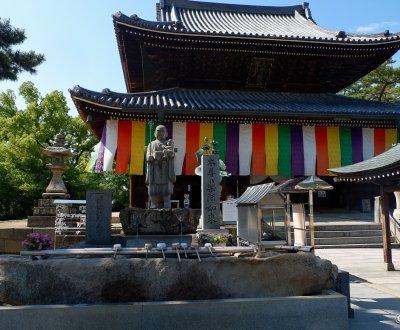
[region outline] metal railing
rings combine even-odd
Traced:
[[[390,226],[390,230],[392,235],[395,239],[395,243],[400,243],[400,225],[399,221],[397,221],[391,214],[389,217]]]

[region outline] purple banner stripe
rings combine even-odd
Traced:
[[[292,176],[301,176],[305,174],[304,165],[304,152],[303,137],[303,133],[302,126],[291,126],[291,133],[292,163]]]
[[[233,175],[237,176],[239,172],[238,164],[239,158],[238,152],[239,148],[239,124],[227,124],[226,132],[226,163],[227,171]]]
[[[103,170],[104,155],[105,151],[106,139],[107,125],[105,124],[103,128],[102,136],[99,151],[98,157],[96,161],[96,165],[95,172],[98,173],[102,172]]]
[[[363,145],[362,132],[362,128],[358,127],[353,127],[352,129],[351,127],[352,147],[352,159],[353,163],[357,163],[363,161]]]
[[[168,135],[167,139],[173,139],[173,124],[172,122],[168,122],[163,124],[166,128],[168,133]]]

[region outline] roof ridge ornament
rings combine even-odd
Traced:
[[[111,94],[111,90],[108,88],[104,88],[102,91],[102,93],[107,95],[108,96],[112,95]]]
[[[311,9],[309,7],[309,2],[303,2],[302,5],[303,9],[305,13],[306,18],[308,19],[312,19]]]
[[[134,14],[129,17],[134,21],[139,21],[139,18],[137,14]]]
[[[345,31],[339,31],[336,35],[337,38],[344,39],[348,36],[347,35]]]

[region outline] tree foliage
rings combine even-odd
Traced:
[[[390,59],[374,70],[341,92],[344,95],[369,100],[384,102],[400,102],[400,67],[394,67],[395,60]]]
[[[78,182],[84,167],[84,159],[89,153],[95,142],[94,138],[90,135],[84,123],[78,118],[72,118],[68,113],[69,109],[62,93],[54,90],[43,98],[31,82],[27,82],[22,84],[19,90],[20,95],[24,98],[26,106],[25,110],[19,110],[16,105],[14,92],[9,90],[0,94],[0,217],[18,217],[32,210],[34,201],[40,198],[51,178],[51,172],[47,169],[46,164],[49,160],[46,156],[42,154],[41,149],[51,145],[56,134],[60,132],[65,135],[67,147],[72,149],[74,156],[66,162],[70,168],[66,174],[66,176],[70,182]]]
[[[26,71],[32,74],[36,73],[36,67],[45,60],[44,54],[38,54],[33,51],[29,51],[27,52],[13,49],[14,45],[19,45],[25,41],[26,38],[24,29],[15,28],[10,24],[10,20],[0,18],[0,80],[9,80],[16,81],[20,72]]]
[[[81,118],[69,116],[69,110],[65,98],[61,92],[54,91],[42,97],[32,82],[25,82],[20,86],[19,93],[25,101],[25,109],[21,110],[17,108],[15,101],[16,97],[13,91],[9,90],[0,94],[0,219],[5,218],[11,219],[25,216],[31,214],[35,201],[41,197],[51,179],[51,172],[45,165],[50,161],[48,157],[42,154],[41,149],[53,144],[53,140],[56,134],[60,132],[65,136],[66,147],[72,150],[73,156],[65,161],[69,168],[63,176],[67,188],[72,199],[85,199],[86,191],[90,189],[112,189],[116,209],[126,206],[129,200],[129,176],[112,173],[85,173],[84,170],[93,148],[97,141],[90,133]]]

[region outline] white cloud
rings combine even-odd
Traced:
[[[379,23],[372,23],[367,25],[356,27],[355,30],[357,33],[366,34],[371,34],[386,31],[384,30],[389,30],[392,32],[393,29],[400,26],[400,22],[381,22]]]

